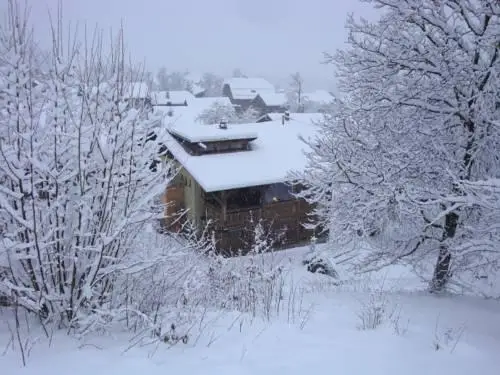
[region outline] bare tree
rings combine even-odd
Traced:
[[[232,76],[234,78],[247,78],[247,76],[243,73],[241,69],[237,68],[236,67],[233,71]]]
[[[205,73],[199,83],[206,91],[204,96],[211,97],[220,97],[222,94],[223,78],[215,74],[211,73]]]
[[[189,85],[189,80],[187,79],[188,71],[174,71],[168,72],[166,68],[162,66],[159,70],[156,75],[155,89],[159,90],[166,91],[172,90],[177,91],[187,90]]]
[[[38,73],[33,54],[35,44],[27,16],[14,0],[9,3],[9,23],[1,26],[0,41],[0,221],[4,226],[0,235],[0,253],[8,258],[8,270],[0,281],[0,291],[13,298],[20,307],[67,327],[78,328],[89,316],[100,317],[103,310],[109,310],[120,291],[117,283],[124,269],[130,268],[129,258],[134,252],[136,238],[150,222],[162,214],[162,208],[154,203],[163,190],[168,177],[169,166],[152,170],[149,166],[158,155],[158,147],[151,147],[151,133],[161,137],[160,120],[142,108],[131,108],[124,99],[136,77],[132,77],[125,63],[124,37],[121,30],[108,56],[105,51],[100,33],[92,35],[92,42],[79,48],[76,38],[63,40],[61,14],[52,28],[52,47],[48,59],[48,70]]]
[[[304,82],[302,77],[298,71],[290,76],[290,84],[288,94],[288,98],[289,104],[291,108],[290,109],[295,112],[304,112],[305,108],[304,109],[303,92],[303,84]]]

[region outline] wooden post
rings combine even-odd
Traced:
[[[227,191],[221,191],[221,195],[222,211],[222,218],[225,224],[227,217]]]

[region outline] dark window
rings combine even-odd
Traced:
[[[273,184],[268,186],[264,191],[264,195],[263,197],[264,203],[271,203],[281,201],[286,201],[294,199],[294,197],[291,192],[291,188],[288,184],[282,183]]]

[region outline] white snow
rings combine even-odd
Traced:
[[[268,92],[263,92],[258,94],[262,99],[266,106],[284,106],[287,102],[287,98],[285,94],[284,93]]]
[[[188,72],[186,76],[186,80],[189,81],[190,86],[190,90],[191,90],[193,95],[198,95],[203,93],[206,91],[204,87],[201,86],[203,79],[203,74],[198,72]]]
[[[324,114],[319,112],[309,113],[293,113],[289,113],[290,117],[289,122],[295,122],[310,125],[308,124],[316,123],[324,119]],[[259,118],[256,122],[275,121],[281,121],[284,114],[282,113],[276,113],[272,112],[264,115]]]
[[[169,128],[181,129],[195,124],[200,125],[197,119],[199,115],[210,108],[217,103],[223,106],[232,106],[231,101],[226,97],[208,97],[204,98],[194,98],[190,101],[188,101],[188,106],[164,107],[156,107],[156,110],[161,113],[166,114],[170,111],[174,113],[171,117],[165,117],[164,121]]]
[[[306,93],[304,93],[303,97],[305,100],[319,104],[328,104],[332,103],[335,99],[335,97],[327,91],[325,90],[317,90],[312,92]]]
[[[273,311],[271,319],[266,321],[263,316],[228,312],[206,313],[203,323],[196,323],[188,345],[132,345],[130,336],[123,334],[89,336],[81,340],[72,339],[61,332],[46,340],[41,330],[31,326],[33,338],[21,337],[29,355],[27,367],[22,369],[18,350],[11,350],[11,331],[14,322],[9,323],[7,311],[3,313],[0,325],[0,347],[6,348],[0,363],[2,374],[45,375],[61,374],[84,375],[136,374],[161,375],[168,373],[198,375],[278,375],[330,374],[351,375],[497,375],[500,363],[500,326],[498,322],[500,302],[465,296],[432,296],[422,291],[422,285],[406,269],[398,267],[340,287],[333,286],[328,277],[306,273],[299,264],[305,249],[295,249],[290,251],[275,253],[275,262],[281,264],[292,292],[283,296],[284,300],[279,311]],[[360,317],[378,305],[384,306],[382,323],[376,329],[359,330]]]
[[[182,104],[187,101],[188,105],[195,99],[194,95],[188,91],[155,91],[151,93],[152,101],[153,105],[167,105],[168,103],[175,104]]]
[[[239,100],[250,100],[255,98],[258,94],[269,93],[275,93],[275,89],[273,85],[265,79],[261,78],[232,78],[224,80],[224,85],[228,85],[230,87],[233,98]]]
[[[216,132],[222,134],[233,129],[238,134],[255,134],[259,137],[251,143],[251,150],[230,153],[195,156],[189,155],[173,137],[168,137],[164,142],[174,156],[201,186],[205,192],[209,192],[277,183],[286,182],[289,172],[304,169],[308,163],[304,153],[308,146],[299,137],[310,138],[316,134],[317,127],[312,124],[297,122],[289,122],[284,125],[279,121],[272,122],[230,125],[228,130],[217,129],[217,125],[194,125],[185,130],[195,139],[197,132],[207,137],[209,132]],[[182,128],[175,126],[176,131]]]
[[[169,128],[170,132],[192,143],[199,142],[222,141],[234,140],[253,139],[258,138],[258,133],[249,131],[245,131],[245,129],[238,126],[233,126],[229,125],[227,129],[222,129],[217,125],[199,125],[195,126],[177,127]]]

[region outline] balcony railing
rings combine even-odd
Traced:
[[[205,220],[211,220],[215,226],[221,229],[229,229],[244,226],[251,222],[255,222],[261,219],[268,221],[279,220],[284,222],[290,219],[306,218],[307,214],[310,210],[310,206],[306,202],[299,200],[284,201],[269,203],[261,206],[227,209],[225,218],[222,207],[205,201]]]

